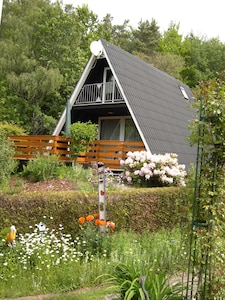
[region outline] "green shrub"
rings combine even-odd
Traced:
[[[71,149],[74,157],[78,157],[81,152],[87,152],[89,148],[89,145],[96,139],[98,130],[98,125],[96,124],[92,124],[91,121],[87,121],[89,122],[77,122],[71,125],[70,124],[71,138],[75,140],[74,141],[71,145]]]
[[[23,167],[23,169],[22,176],[31,180],[35,182],[56,178],[57,169],[59,168],[61,164],[60,163],[57,156],[51,155],[44,156],[40,155],[38,155],[36,159],[32,160],[29,161],[26,166]]]
[[[1,187],[7,182],[11,174],[16,171],[18,165],[16,161],[13,158],[14,152],[14,148],[13,144],[10,140],[6,139],[5,135],[1,132],[0,133],[0,179],[0,183]]]
[[[178,283],[171,286],[168,274],[164,271],[160,269],[160,265],[159,263],[160,259],[156,255],[154,263],[152,263],[149,261],[142,262],[141,264],[134,260],[133,262],[125,263],[120,263],[116,265],[112,273],[113,274],[105,275],[107,279],[105,283],[109,284],[113,284],[117,288],[121,298],[119,299],[130,300],[145,300],[149,295],[149,299],[160,300],[179,300],[183,299],[181,294],[183,289],[182,287],[182,283]]]
[[[191,201],[187,198],[190,191],[186,188],[172,188],[138,189],[129,189],[120,191],[106,192],[107,209],[107,219],[113,220],[116,225],[116,230],[130,230],[140,233],[147,230],[152,232],[164,228],[170,229],[176,226],[189,226],[190,222],[190,207]],[[54,216],[54,219],[47,225],[50,227],[57,227],[61,222],[67,232],[70,232],[75,237],[80,229],[78,221],[79,217],[88,215],[90,211],[94,212],[98,212],[98,192],[75,191],[57,192],[53,192],[42,193],[44,192],[29,193],[23,193],[11,195],[0,194],[0,215],[4,216],[0,224],[0,230],[8,226],[12,223],[22,232],[31,224],[39,223],[43,216]]]
[[[7,136],[22,135],[26,135],[26,133],[24,129],[19,126],[15,125],[16,124],[4,123],[0,123],[0,131],[3,135]]]

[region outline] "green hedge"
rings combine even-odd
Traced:
[[[188,225],[190,218],[190,209],[191,205],[192,191],[186,188],[179,188],[163,188],[129,189],[118,192],[107,192],[106,198],[107,204],[107,218],[116,223],[117,230],[123,229],[141,232],[147,229],[154,231],[163,227],[172,228],[178,225]],[[28,232],[29,225],[33,226],[41,221],[45,222],[49,228],[57,229],[61,223],[66,233],[70,233],[75,237],[79,229],[78,218],[98,211],[98,195],[93,193],[67,192],[53,192],[37,193],[23,193],[11,195],[0,195],[0,214],[1,218],[0,227],[0,231],[14,224],[18,231],[22,233]]]

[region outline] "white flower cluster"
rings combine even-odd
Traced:
[[[129,184],[136,183],[145,185],[147,181],[158,181],[159,184],[170,185],[174,185],[185,186],[185,175],[186,177],[185,165],[179,165],[178,163],[177,154],[173,153],[167,153],[164,155],[158,154],[152,154],[146,151],[136,151],[134,152],[128,152],[126,160],[121,160],[120,163],[124,171],[123,173],[123,177]]]
[[[43,222],[38,223],[32,233],[18,234],[16,247],[13,248],[13,260],[12,257],[12,253],[9,248],[8,251],[0,251],[0,265],[2,265],[0,272],[0,279],[5,279],[7,274],[9,273],[9,264],[11,269],[18,268],[25,270],[35,270],[45,272],[52,269],[54,266],[72,263],[80,263],[80,261],[85,259],[85,255],[82,248],[84,247],[86,242],[81,240],[78,236],[74,241],[71,235],[63,233],[63,225],[60,224],[58,230],[52,229],[51,231]],[[89,256],[89,261],[93,258]],[[14,263],[17,267],[13,267]]]

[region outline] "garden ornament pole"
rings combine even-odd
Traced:
[[[106,206],[105,187],[105,168],[103,163],[99,162],[98,165],[98,202],[99,216],[99,220],[107,221],[106,220]],[[105,233],[106,229],[106,223],[104,226],[100,226],[100,231],[101,233]]]

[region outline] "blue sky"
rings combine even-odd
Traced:
[[[161,32],[167,29],[171,21],[176,23],[180,23],[180,33],[185,35],[191,32],[200,37],[204,37],[208,38],[217,37],[225,44],[225,19],[224,15],[225,7],[225,0],[219,0],[209,1],[205,0],[190,0],[186,1],[178,0],[159,0],[155,1],[147,0],[111,0],[113,1],[105,0],[60,0],[65,4],[71,3],[75,7],[86,3],[92,11],[98,15],[101,20],[108,12],[112,15],[115,24],[122,24],[125,19],[129,19],[132,26],[137,27],[138,22],[142,19],[151,21],[153,17],[156,20]]]

